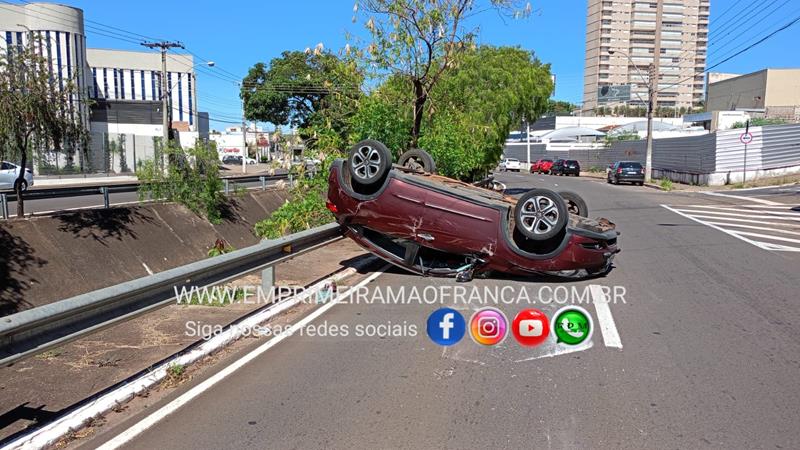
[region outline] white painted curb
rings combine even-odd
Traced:
[[[173,365],[188,365],[223,348],[243,336],[255,327],[317,293],[331,281],[339,282],[350,276],[355,275],[358,269],[350,267],[309,287],[299,294],[289,298],[234,325],[199,345],[191,351],[172,358],[156,367],[150,372],[129,381],[124,385],[81,406],[52,422],[12,441],[4,446],[0,450],[23,449],[42,449],[53,445],[66,435],[82,428],[92,419],[101,417],[110,411],[129,401],[139,394],[158,384],[166,377],[168,368]],[[360,267],[365,266],[374,262],[374,258],[368,258]]]

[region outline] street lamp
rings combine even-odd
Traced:
[[[645,182],[651,182],[652,178],[652,156],[653,140],[652,117],[653,119],[654,98],[656,94],[655,83],[656,74],[654,63],[649,64],[648,78],[645,78],[642,72],[627,53],[617,50],[608,50],[608,54],[612,55],[615,53],[619,53],[627,57],[628,60],[635,69],[643,81],[647,82],[648,88],[647,115],[647,134],[646,149],[645,172]],[[643,101],[640,96],[636,93],[640,100]]]

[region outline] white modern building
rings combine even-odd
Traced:
[[[77,8],[46,3],[31,3],[18,5],[4,4],[0,5],[0,52],[5,59],[13,59],[14,51],[32,45],[38,53],[49,61],[49,68],[54,79],[61,87],[71,79],[77,85],[79,94],[70,99],[70,106],[77,112],[84,123],[88,123],[88,112],[87,87],[90,83],[89,68],[86,58],[86,42],[83,11]]]
[[[160,102],[167,91],[171,108],[172,127],[181,131],[197,131],[196,80],[193,68],[194,64],[192,55],[176,54],[168,54],[166,83],[162,83],[161,78],[162,67],[160,54],[155,52],[94,49],[89,48],[85,54],[91,71],[91,80],[88,90],[89,97],[96,100],[134,102]]]
[[[168,95],[171,127],[179,132],[180,143],[193,142],[199,137],[206,137],[208,130],[208,114],[197,111],[197,83],[192,55],[169,53],[167,59],[167,73],[165,81],[161,79],[162,64],[160,53],[155,51],[134,51],[103,49],[88,49],[84,28],[84,15],[82,9],[50,3],[27,3],[23,4],[0,4],[0,53],[5,58],[13,58],[15,49],[30,46],[49,62],[48,68],[60,87],[71,80],[78,87],[77,92],[69,101],[77,116],[91,133],[91,146],[87,161],[81,161],[81,167],[94,171],[128,171],[136,167],[139,161],[154,157],[156,142],[163,134],[162,97]],[[41,153],[33,166],[36,172],[40,166],[57,167],[63,165],[62,156]]]

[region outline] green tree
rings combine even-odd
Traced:
[[[347,126],[357,107],[357,101],[362,95],[361,86],[364,78],[355,61],[350,56],[343,59],[318,47],[313,51],[286,51],[278,58],[273,59],[268,66],[263,63],[257,63],[249,71],[242,83],[241,96],[244,101],[246,119],[299,127],[308,138],[332,129],[340,136],[347,134]]]
[[[580,108],[578,107],[579,106],[567,101],[557,100],[553,100],[548,100],[547,108],[545,112],[548,114],[559,116],[571,115],[572,112]]]
[[[530,15],[531,3],[514,0],[492,0],[482,6],[474,0],[357,0],[356,10],[363,10],[368,17],[364,24],[372,38],[364,56],[369,65],[406,78],[412,89],[413,101],[412,117],[409,146],[416,147],[420,136],[426,104],[444,74],[458,64],[459,55],[474,47],[476,29],[469,26],[468,20],[488,7],[512,14],[517,17]]]
[[[0,56],[0,158],[17,162],[22,169],[13,186],[17,195],[17,217],[24,217],[24,203],[21,194],[25,171],[34,150],[53,149],[56,155],[65,151],[70,162],[75,149],[79,148],[85,151],[88,143],[88,132],[81,118],[81,105],[86,107],[73,78],[64,80],[63,84],[53,78],[48,66],[49,62],[37,52],[46,44],[29,36],[29,46],[9,46],[7,56]]]
[[[219,158],[214,144],[198,141],[193,148],[183,149],[176,143],[172,143],[165,149],[168,165],[165,172],[159,160],[148,160],[139,164],[136,173],[140,181],[139,194],[140,199],[151,198],[180,203],[195,213],[203,215],[212,223],[219,223],[222,218],[223,209],[226,199],[222,192],[223,184],[219,174]]]

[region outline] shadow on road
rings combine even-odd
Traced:
[[[24,298],[24,292],[37,280],[27,274],[30,269],[41,267],[48,263],[45,260],[34,256],[34,249],[23,239],[10,233],[6,230],[0,227],[0,317],[11,314],[31,306]]]

